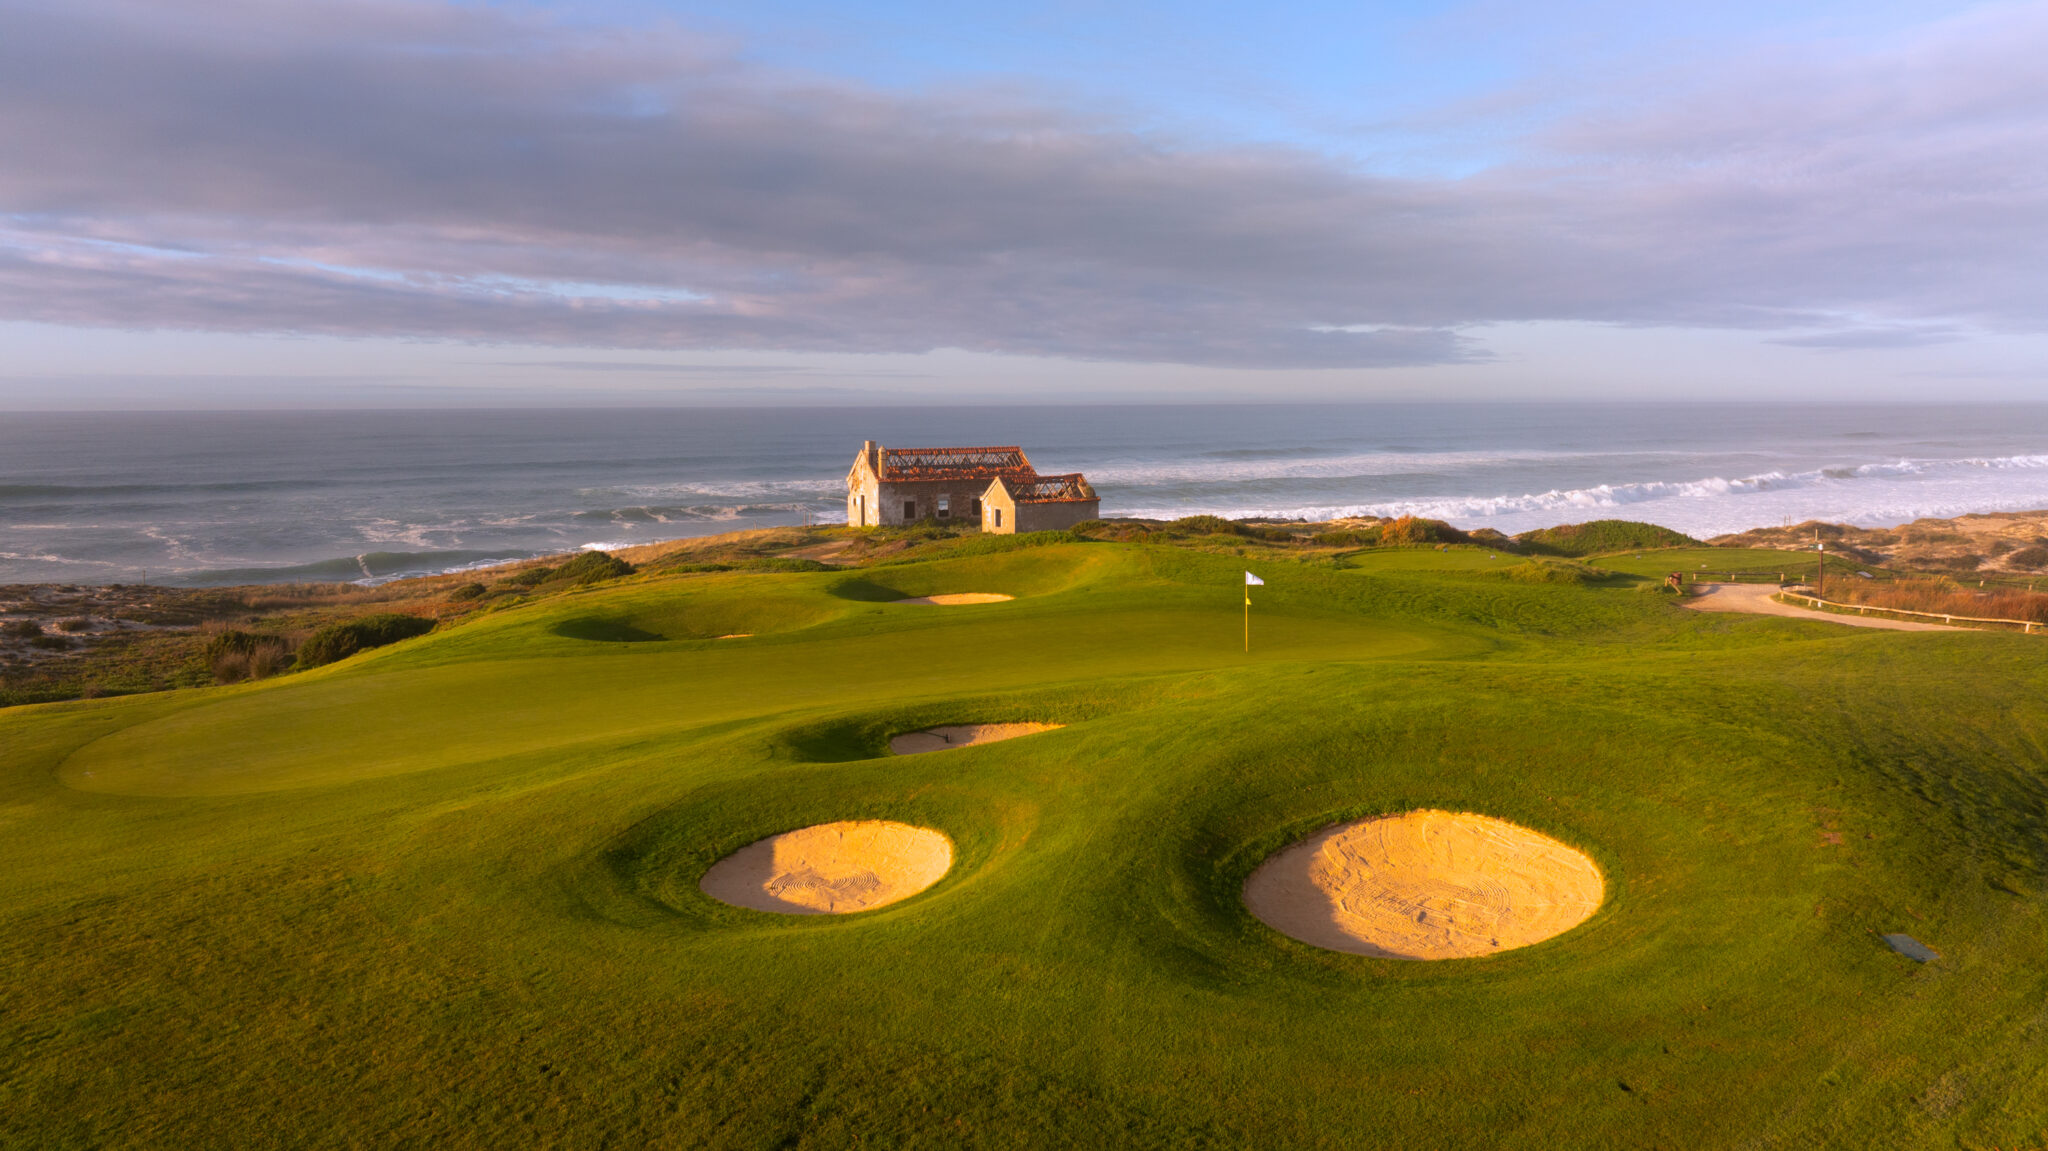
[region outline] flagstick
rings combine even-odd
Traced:
[[[1248,586],[1244,593],[1245,614],[1244,629],[1244,650],[1248,655],[1249,645],[1249,609],[1250,603],[1249,599]]]

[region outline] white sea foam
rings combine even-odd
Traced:
[[[1283,458],[1219,459],[1203,457],[1163,460],[1114,459],[1076,464],[1097,486],[1179,484],[1247,483],[1276,480],[1368,479],[1381,476],[1449,472],[1518,464],[1531,465],[1582,457],[1584,453],[1510,450],[1498,451],[1377,452]]]
[[[1710,476],[1691,480],[1615,483],[1517,494],[1444,496],[1305,505],[1197,503],[1138,507],[1106,507],[1106,513],[1156,519],[1198,514],[1320,521],[1350,517],[1414,515],[1443,520],[1467,529],[1488,527],[1511,532],[1594,518],[1641,518],[1697,534],[1731,532],[1764,525],[1817,519],[1885,527],[1925,517],[1945,518],[1974,511],[2018,511],[2048,507],[2048,454],[1944,459],[1910,459],[1790,472],[1774,470],[1738,477]]]
[[[898,442],[1023,442],[1044,471],[1086,471],[1103,497],[1103,513],[1169,518],[1198,513],[1316,518],[1410,512],[1508,531],[1607,517],[1649,520],[1701,535],[1814,518],[1874,525],[1964,512],[2048,508],[2048,406],[1421,405],[1294,408],[911,409],[872,413],[851,430],[844,412],[591,414],[566,426],[557,414],[374,414],[268,419],[261,436],[218,436],[229,447],[203,460],[171,462],[149,449],[163,434],[155,420],[107,415],[0,420],[0,500],[10,524],[0,525],[0,582],[106,578],[113,572],[202,581],[386,579],[561,553],[590,540],[607,549],[756,526],[838,521],[856,434]],[[423,428],[445,430],[434,453],[420,453],[408,436]],[[228,414],[216,423],[232,431],[245,418]]]
[[[614,501],[656,506],[710,501],[767,502],[838,498],[844,490],[836,476],[828,480],[813,478],[778,480],[745,480],[733,479],[579,488],[575,494],[580,498],[593,501]]]

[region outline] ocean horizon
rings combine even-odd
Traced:
[[[585,548],[615,548],[754,527],[843,522],[843,475],[864,439],[897,446],[1020,444],[1043,472],[1085,471],[1100,492],[1104,517],[1173,518],[1191,514],[1307,520],[1413,514],[1510,533],[1606,517],[1646,520],[1702,537],[1814,519],[1878,528],[1926,517],[2048,508],[2048,404],[1779,404],[1551,402],[1048,406],[988,407],[542,409],[244,412],[14,413],[0,419],[0,583],[157,583],[180,586],[313,581],[379,582]]]

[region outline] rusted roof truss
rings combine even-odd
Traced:
[[[1020,503],[1076,502],[1097,499],[1096,494],[1081,472],[1072,474],[1037,476],[1007,481],[1006,485],[1015,500]]]
[[[900,481],[927,480],[990,479],[998,477],[1030,477],[1036,473],[1020,446],[990,446],[904,449],[882,449],[880,479]]]

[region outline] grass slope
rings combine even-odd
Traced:
[[[23,1146],[1490,1146],[2023,1145],[2048,1125],[2048,1061],[2039,1056],[2048,966],[2043,922],[2048,720],[2039,636],[1857,632],[1818,622],[1689,614],[1630,580],[1523,583],[1480,553],[1354,565],[1262,560],[1251,655],[1240,652],[1239,558],[1147,546],[1064,544],[837,573],[693,573],[547,599],[281,681],[0,711],[0,1143]],[[1610,901],[1591,922],[1555,940],[1485,960],[1416,964],[1319,952],[1276,935],[1242,910],[1238,886],[1266,854],[1329,821],[1419,806],[1473,809],[1513,819],[1587,849],[1609,874]],[[713,859],[762,835],[822,820],[875,817],[930,824],[955,838],[956,868],[923,896],[859,917],[787,919],[722,906],[695,889]],[[1064,721],[1064,730],[965,751],[890,758],[886,736],[929,723],[1018,719]],[[944,591],[1009,591],[1017,601],[952,610],[885,601]],[[1924,968],[1889,953],[1874,934],[1905,930],[1944,954]]]
[[[1631,549],[1673,548],[1699,545],[1700,541],[1669,528],[1644,522],[1608,519],[1563,525],[1521,533],[1514,537],[1514,541],[1533,553],[1577,557]]]

